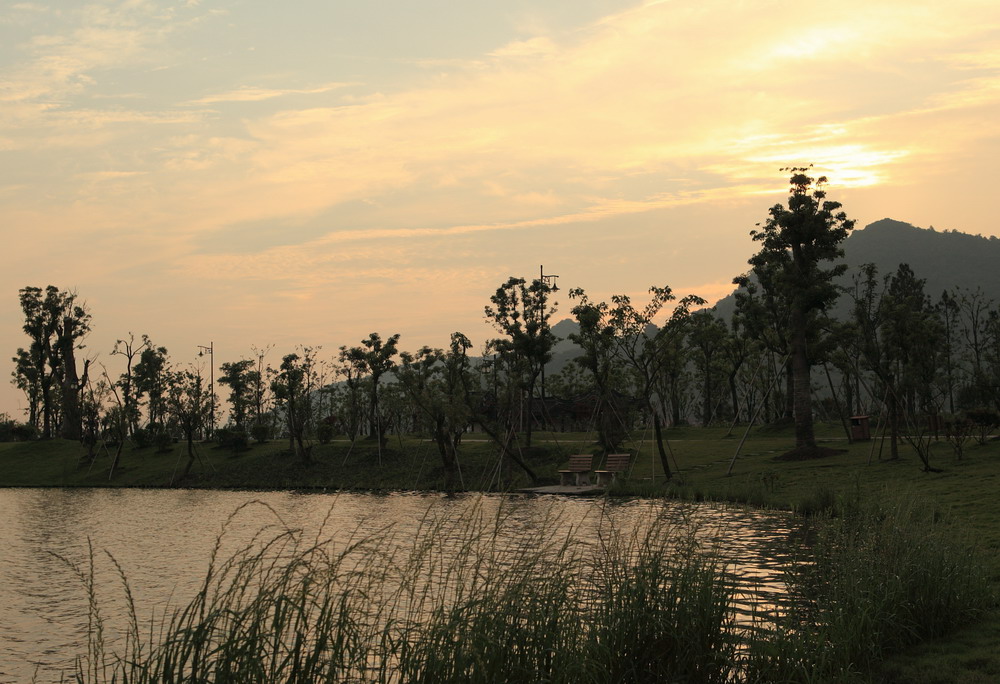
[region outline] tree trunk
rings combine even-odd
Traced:
[[[658,413],[653,409],[654,433],[656,441],[658,453],[665,477],[668,482],[672,477],[672,472],[669,465],[668,456],[664,448],[661,423]]]
[[[801,312],[792,312],[792,324],[794,331],[791,364],[793,376],[794,414],[796,448],[815,448],[816,444],[814,434],[812,416],[810,366],[807,347],[805,319]]]
[[[786,389],[784,399],[784,407],[782,417],[783,420],[791,420],[794,416],[794,398],[795,376],[794,367],[793,363],[789,363],[785,369]]]
[[[77,372],[74,351],[73,336],[74,322],[69,318],[65,318],[61,342],[64,366],[63,379],[63,408],[62,423],[60,429],[60,436],[65,439],[79,441],[82,437],[82,417],[80,407],[79,378]]]

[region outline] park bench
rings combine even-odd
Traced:
[[[593,456],[588,454],[570,455],[568,468],[559,470],[560,480],[560,486],[568,486],[572,485],[579,486],[590,484],[590,476],[592,469]]]
[[[631,457],[629,453],[622,454],[608,454],[604,469],[594,471],[597,477],[597,484],[601,486],[608,486],[614,481],[616,474],[626,472],[630,466]]]

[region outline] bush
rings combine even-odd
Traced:
[[[218,445],[223,448],[229,449],[235,452],[245,450],[249,447],[247,433],[241,429],[233,427],[226,427],[215,430],[215,440]]]
[[[335,434],[334,426],[330,422],[321,421],[317,427],[317,437],[321,444],[328,444],[332,439]]]
[[[170,450],[174,442],[174,438],[170,434],[162,425],[155,433],[154,442],[157,448],[157,451],[162,453]]]
[[[269,426],[263,423],[257,423],[252,426],[250,433],[255,442],[262,444],[267,442],[270,437],[270,430]]]
[[[5,420],[0,423],[0,442],[21,441],[29,441],[37,439],[38,433],[34,426],[27,423],[22,423],[12,420]]]
[[[135,448],[141,449],[151,446],[154,442],[155,434],[150,428],[139,428],[134,431],[130,438],[130,440]]]

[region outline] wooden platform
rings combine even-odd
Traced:
[[[604,493],[606,488],[590,484],[581,486],[569,485],[552,485],[532,488],[528,488],[517,490],[522,493],[543,494],[578,495],[595,495]]]

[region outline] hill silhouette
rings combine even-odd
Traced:
[[[907,223],[885,218],[853,232],[844,243],[845,261],[849,267],[847,282],[860,265],[874,262],[883,276],[895,271],[901,263],[908,263],[917,277],[926,280],[925,291],[935,302],[945,289],[951,291],[960,288],[975,291],[978,287],[990,298],[1000,301],[1000,239],[971,235],[955,231],[937,231],[932,227],[928,229],[919,228]]]
[[[889,218],[884,218],[852,232],[843,244],[848,271],[838,283],[848,287],[861,265],[871,262],[877,266],[880,277],[894,273],[902,262],[908,264],[917,277],[925,280],[925,291],[935,303],[946,289],[953,294],[958,289],[974,291],[980,288],[986,297],[1000,303],[1000,238],[966,234],[952,230],[939,231],[932,227],[923,228]],[[567,336],[577,330],[576,321],[566,318],[553,325],[553,332],[562,339],[555,347],[552,361],[546,367],[546,373],[556,373],[580,352]],[[733,314],[736,298],[731,294],[716,303],[715,309],[717,316],[727,319]],[[834,315],[840,317],[848,315],[851,300],[845,294],[834,309]]]
[[[887,217],[852,232],[843,243],[844,261],[849,269],[838,281],[841,286],[850,286],[860,266],[867,263],[875,264],[881,278],[895,272],[902,263],[909,264],[917,278],[926,280],[924,291],[936,303],[945,289],[953,293],[958,289],[973,291],[980,289],[990,299],[1000,302],[1000,239],[952,231],[938,231],[931,227],[925,229]],[[716,303],[715,310],[718,316],[727,319],[733,314],[736,298],[731,294]],[[843,317],[849,310],[849,298],[843,295],[833,311],[834,316]]]

